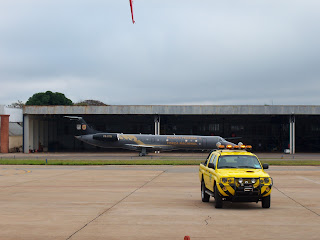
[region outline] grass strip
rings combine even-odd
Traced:
[[[172,159],[168,160],[156,159],[144,159],[122,160],[50,160],[40,159],[0,159],[0,165],[199,165],[204,160],[188,160]],[[268,163],[269,165],[286,166],[320,166],[320,160],[262,160],[262,163]]]
[[[262,163],[268,163],[269,165],[286,166],[320,166],[320,160],[261,160]]]

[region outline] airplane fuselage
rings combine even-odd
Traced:
[[[106,133],[97,131],[86,124],[82,117],[74,116],[64,116],[76,122],[77,135],[76,138],[88,144],[104,148],[120,148],[140,151],[140,155],[145,155],[147,151],[169,151],[177,149],[202,150],[208,150],[217,149],[217,143],[224,145],[229,145],[227,144],[235,145],[235,144],[227,141],[219,136],[210,136],[188,135],[163,135],[141,134]]]
[[[77,136],[78,139],[92,145],[98,146],[104,148],[121,148],[133,150],[139,150],[143,148],[151,150],[160,151],[168,151],[176,149],[204,150],[210,150],[216,148],[216,144],[219,142],[222,144],[233,144],[218,136],[208,136],[186,135],[157,135],[135,134],[107,133],[97,133],[95,134],[89,134],[85,135]]]

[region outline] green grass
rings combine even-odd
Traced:
[[[161,159],[144,159],[122,160],[48,160],[46,164],[46,160],[24,159],[0,159],[0,165],[199,165],[199,164],[205,160],[196,160],[192,159],[190,160],[168,159],[167,160]],[[269,165],[290,166],[320,166],[320,160],[262,160],[262,163],[269,163]]]
[[[262,163],[268,163],[270,165],[287,166],[320,166],[320,160],[261,160]]]

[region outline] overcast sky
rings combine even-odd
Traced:
[[[320,105],[320,0],[136,0],[133,5],[136,24],[132,24],[128,0],[0,0],[0,104],[9,104],[18,100],[27,101],[34,93],[47,91],[62,92],[74,102],[89,99],[95,99],[111,105],[156,104],[307,104]]]

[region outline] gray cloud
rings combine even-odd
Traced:
[[[276,1],[211,1],[207,0],[199,1],[174,1],[136,0],[134,4],[135,26],[131,22],[128,1],[76,0],[61,1],[16,0],[18,1],[3,1],[0,5],[0,76],[1,88],[0,103],[8,104],[19,99],[25,101],[34,93],[47,90],[63,92],[74,101],[92,98],[111,104],[272,104],[320,104],[319,92],[320,62],[319,34],[320,17],[318,13],[320,2],[315,0],[297,1],[288,0]]]

